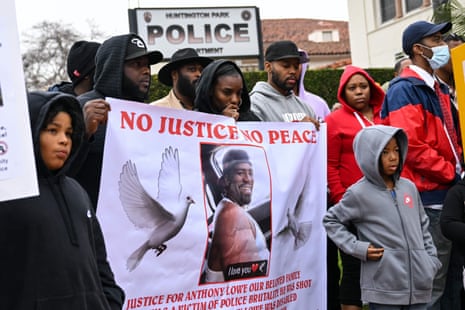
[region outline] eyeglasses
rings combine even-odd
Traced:
[[[426,48],[430,50],[432,50],[432,47],[430,47],[420,43],[416,43],[416,45],[418,45],[424,48]]]

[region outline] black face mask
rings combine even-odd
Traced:
[[[138,86],[134,82],[129,79],[124,74],[123,78],[122,95],[123,99],[131,100],[133,101],[144,102],[148,97],[148,92],[146,93],[141,92]]]

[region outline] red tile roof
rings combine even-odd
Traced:
[[[351,65],[352,63],[352,62],[351,58],[345,58],[327,65],[321,66],[314,69],[334,69],[343,68],[348,65]]]
[[[263,39],[263,47],[265,51],[268,45],[275,41],[284,40],[289,40],[293,41],[301,48],[307,51],[308,55],[345,55],[350,57],[350,45],[348,23],[347,21],[319,20],[320,19],[262,19],[261,23]],[[338,30],[339,38],[339,42],[321,42],[309,41],[309,36],[311,33],[326,30]]]

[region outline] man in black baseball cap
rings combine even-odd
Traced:
[[[89,151],[76,160],[76,167],[80,167],[75,177],[87,191],[95,207],[97,203],[100,183],[100,178],[104,144],[106,121],[110,107],[105,98],[110,97],[140,102],[144,102],[147,98],[151,81],[151,65],[158,63],[164,58],[160,51],[148,51],[145,43],[142,38],[132,33],[112,37],[103,42],[96,53],[95,62],[94,88],[78,97],[83,109],[86,122],[86,136],[94,141],[90,144]]]
[[[265,70],[268,74],[267,82],[260,81],[256,83],[250,94],[251,104],[251,110],[263,121],[294,122],[307,121],[311,122],[318,128],[320,128],[314,111],[311,107],[296,96],[292,89],[298,85],[298,80],[299,68],[301,68],[301,61],[306,61],[302,59],[297,46],[294,42],[287,40],[274,42],[267,47],[265,54]]]
[[[211,58],[203,57],[199,56],[196,50],[192,48],[183,48],[176,51],[172,56],[170,61],[159,70],[158,78],[160,82],[172,88],[168,95],[151,103],[153,105],[181,109],[185,109],[192,110],[194,105],[195,90],[195,86],[203,70],[212,60]]]
[[[163,56],[159,51],[148,51],[144,41],[140,37],[136,35],[132,35],[128,43],[125,60],[127,61],[146,56],[150,65],[156,64],[162,60]]]
[[[298,48],[294,42],[286,40],[282,41],[279,41],[271,43],[266,50],[265,56],[265,60],[269,62],[273,61],[296,58],[300,60],[301,57]]]

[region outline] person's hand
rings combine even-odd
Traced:
[[[222,113],[223,115],[228,116],[233,118],[237,121],[240,115],[239,112],[239,107],[235,104],[229,104],[223,109]]]
[[[301,121],[302,122],[309,122],[313,123],[317,131],[319,131],[320,125],[319,121],[318,120],[313,118],[309,116],[305,116]]]
[[[367,260],[369,260],[376,261],[381,259],[383,255],[384,251],[384,248],[377,248],[372,245],[369,245],[367,252]]]
[[[108,113],[111,109],[110,104],[103,99],[95,99],[90,101],[86,102],[83,108],[84,119],[86,126],[86,136],[89,137],[93,135],[96,132],[99,125],[107,122]]]

